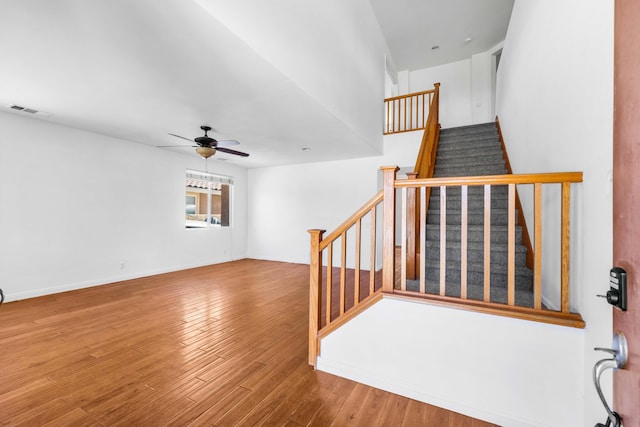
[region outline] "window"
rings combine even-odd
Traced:
[[[185,203],[185,228],[192,228],[228,227],[230,225],[231,197],[233,182],[231,177],[216,175],[199,171],[187,170],[185,185],[186,190]]]

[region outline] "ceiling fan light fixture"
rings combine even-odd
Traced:
[[[203,158],[206,159],[214,155],[216,151],[214,148],[208,147],[198,147],[194,150]]]

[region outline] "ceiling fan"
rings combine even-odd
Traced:
[[[209,126],[204,125],[199,127],[204,131],[205,134],[192,140],[182,136],[170,133],[169,135],[192,142],[194,142],[198,145],[192,146],[197,149],[195,151],[202,157],[206,159],[214,155],[218,151],[248,158],[249,154],[231,149],[227,147],[239,144],[238,141],[232,140],[223,140],[219,141],[208,136],[208,132],[213,129]],[[159,146],[162,147],[184,147],[184,145],[178,146]]]

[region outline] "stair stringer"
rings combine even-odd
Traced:
[[[317,360],[316,369],[499,425],[520,426],[583,426],[583,398],[579,391],[584,389],[583,378],[585,330],[454,309],[386,295],[380,300],[331,333],[321,339],[321,353]]]

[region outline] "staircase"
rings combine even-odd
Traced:
[[[489,123],[441,130],[433,177],[491,175],[507,174],[505,163],[495,123]],[[507,303],[508,190],[507,186],[493,186],[491,194],[491,252],[490,256],[491,302]],[[484,188],[480,186],[468,187],[467,207],[467,298],[482,300],[484,295]],[[461,276],[461,193],[459,188],[449,188],[446,195],[446,295],[459,297]],[[426,293],[438,294],[440,289],[440,188],[434,188],[430,196],[426,233]],[[522,228],[516,225],[515,287],[515,305],[533,307],[532,272],[526,265],[526,248],[522,243]],[[417,289],[418,281],[408,281],[407,286],[409,290]]]

